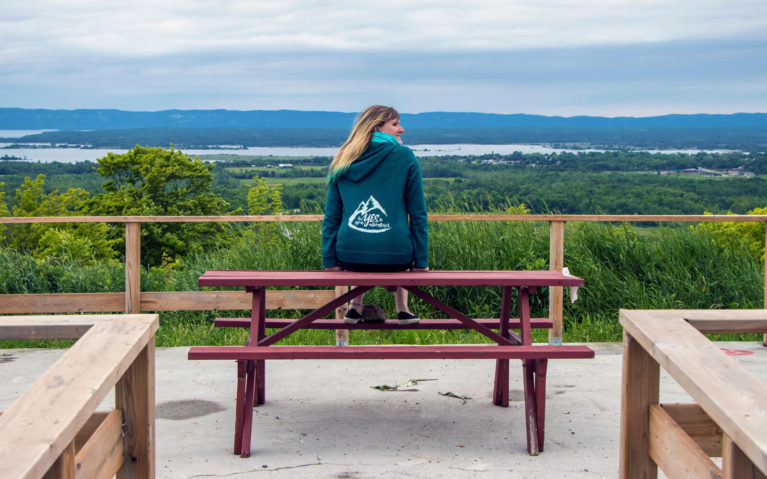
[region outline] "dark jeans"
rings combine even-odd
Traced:
[[[339,264],[344,270],[359,272],[397,272],[409,270],[412,266],[412,262],[405,264],[396,265],[382,264],[369,264],[353,263],[339,262]]]

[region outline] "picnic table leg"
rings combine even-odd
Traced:
[[[538,451],[542,452],[544,447],[545,413],[546,389],[546,378],[547,364],[548,360],[544,358],[535,360],[535,396],[536,402]]]
[[[255,360],[254,372],[256,385],[256,390],[254,396],[254,401],[253,403],[254,407],[265,404],[265,360]]]
[[[250,456],[251,439],[252,431],[253,409],[250,405],[254,404],[256,384],[255,372],[256,368],[256,361],[252,360],[246,360],[246,375],[247,379],[245,387],[246,388],[243,412],[240,457],[245,458]]]
[[[534,456],[538,454],[539,450],[538,443],[538,419],[535,390],[535,380],[534,376],[535,370],[535,360],[529,359],[523,359],[523,376],[525,407],[525,413],[527,448],[529,454]]]
[[[245,412],[245,395],[247,376],[247,360],[237,360],[237,390],[235,414],[234,454],[241,454],[243,423]]]
[[[509,403],[509,384],[508,380],[509,376],[509,359],[496,359],[495,379],[495,383],[493,397],[493,403],[498,406],[504,407],[508,407]]]
[[[494,404],[503,407],[509,407],[509,359],[496,359],[495,379],[493,399]],[[511,304],[511,299],[512,287],[506,285],[503,289],[501,309],[500,310],[499,335],[505,338],[509,338],[509,320]]]

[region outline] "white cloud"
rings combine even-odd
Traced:
[[[5,59],[48,52],[149,57],[192,52],[325,50],[424,51],[504,50],[607,45],[760,35],[767,29],[767,2],[760,0],[691,0],[670,2],[665,0],[562,0],[521,1],[473,0],[360,2],[348,0],[317,2],[310,0],[233,1],[145,0],[114,2],[95,1],[3,1],[1,25]]]
[[[121,3],[87,0],[4,0],[0,8],[0,106],[151,109],[174,108],[279,108],[353,110],[373,101],[398,105],[402,111],[455,110],[573,114],[627,109],[623,114],[667,108],[767,111],[767,86],[767,3],[763,0],[503,0],[392,0],[385,2],[290,0],[125,0]],[[687,94],[673,93],[678,85],[687,86]]]

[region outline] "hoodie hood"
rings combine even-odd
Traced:
[[[394,137],[381,133],[375,133],[366,151],[356,160],[351,164],[346,172],[342,174],[343,178],[349,181],[358,182],[362,180],[375,170],[394,149],[401,146]],[[384,137],[388,137],[394,139],[393,143]]]

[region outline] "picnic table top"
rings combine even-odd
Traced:
[[[535,287],[552,286],[580,286],[584,284],[583,279],[556,271],[532,270],[464,270],[381,273],[316,270],[312,271],[270,270],[209,270],[198,279],[198,286],[225,286],[254,287],[277,286],[497,286]]]

